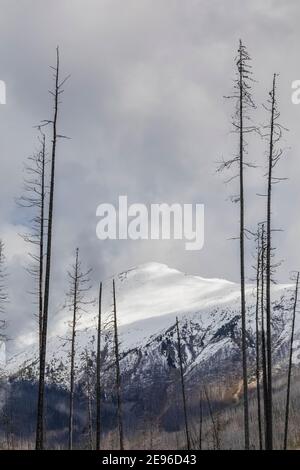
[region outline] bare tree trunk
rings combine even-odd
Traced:
[[[119,432],[119,436],[120,450],[124,450],[123,420],[122,402],[121,395],[121,379],[119,357],[119,349],[118,330],[117,319],[116,302],[115,281],[113,278],[113,302],[114,324],[114,346],[115,358],[116,376],[117,398],[118,427]]]
[[[267,446],[268,438],[267,434],[268,432],[268,428],[267,424],[268,420],[267,408],[268,392],[267,364],[266,357],[266,351],[265,328],[265,317],[264,313],[265,307],[264,299],[265,273],[265,238],[264,223],[261,230],[261,324],[262,346],[262,368],[263,390],[264,416],[264,425],[265,445],[265,449]]]
[[[42,134],[42,157],[41,180],[41,196],[40,219],[40,234],[39,239],[40,243],[39,250],[39,344],[40,356],[41,354],[42,339],[43,317],[43,290],[44,274],[43,270],[44,266],[44,230],[45,218],[44,214],[45,210],[45,157],[46,159],[45,152],[46,152],[45,145],[45,136],[46,135]]]
[[[13,422],[14,422],[12,414],[12,407],[10,402],[9,399],[7,387],[7,384],[4,384],[4,403],[2,411],[2,422],[4,429],[6,445],[7,450],[14,450],[14,441]]]
[[[91,394],[90,389],[90,383],[88,383],[88,395],[87,399],[88,411],[88,430],[89,442],[89,446],[90,450],[93,450],[93,434],[92,415]]]
[[[239,195],[233,197],[233,202],[239,202],[239,214],[240,218],[239,225],[240,276],[241,308],[241,345],[242,367],[243,393],[244,419],[244,445],[245,449],[249,449],[250,444],[249,423],[248,375],[247,358],[247,335],[245,281],[245,225],[244,168],[254,166],[245,159],[247,142],[244,135],[257,130],[256,126],[249,124],[250,117],[248,111],[256,107],[252,97],[251,91],[252,75],[251,58],[241,40],[239,42],[238,55],[236,59],[236,65],[237,69],[234,81],[234,89],[232,95],[227,97],[235,100],[235,111],[232,124],[235,132],[239,137],[239,148],[237,153],[233,158],[222,162],[218,170],[221,171],[231,169],[235,165],[238,170],[238,174],[230,178],[229,181],[239,176]]]
[[[186,441],[186,446],[187,450],[190,450],[191,446],[190,444],[190,440],[188,422],[187,412],[186,399],[185,386],[183,368],[182,352],[181,347],[181,340],[180,335],[178,318],[176,318],[177,342],[178,340],[178,354],[180,366],[181,387],[182,393],[183,408],[184,414],[185,427]]]
[[[243,48],[242,43],[240,40],[239,53],[240,57],[239,68],[239,91],[240,95],[239,100],[239,116],[240,120],[239,127],[240,134],[239,153],[239,177],[240,187],[240,272],[241,294],[241,308],[242,330],[242,358],[243,380],[244,419],[245,449],[249,449],[249,420],[248,397],[248,384],[247,361],[246,325],[246,312],[245,289],[245,272],[244,249],[244,121],[243,123],[244,111],[243,101],[244,93],[244,78],[243,55]]]
[[[90,450],[93,450],[93,430],[92,413],[91,392],[90,372],[90,368],[89,364],[90,360],[88,355],[88,351],[86,349],[86,373],[87,397],[87,401],[88,433],[88,445]]]
[[[245,211],[244,188],[244,168],[254,166],[245,159],[247,142],[246,141],[245,134],[256,131],[258,127],[249,124],[250,118],[248,111],[255,108],[255,104],[252,98],[251,89],[251,85],[253,81],[252,76],[251,58],[241,40],[239,42],[238,55],[236,59],[236,65],[237,69],[233,92],[228,98],[235,100],[235,110],[232,123],[235,132],[239,137],[239,148],[237,154],[232,158],[221,163],[218,171],[228,170],[237,167],[238,174],[231,177],[228,181],[233,180],[237,175],[239,178],[239,195],[233,197],[233,202],[239,202],[239,214],[240,218],[239,225],[240,276],[241,306],[241,345],[242,367],[243,391],[244,421],[244,445],[245,449],[249,449],[250,444],[249,425],[248,375],[247,364],[247,335],[245,283]]]
[[[298,293],[299,275],[298,271],[296,279],[295,294],[293,310],[292,327],[290,344],[289,361],[288,373],[287,392],[286,404],[285,417],[284,442],[284,450],[288,449],[287,448],[288,431],[289,419],[290,394],[291,376],[292,365],[293,345],[294,338],[295,322],[297,305]]]
[[[34,261],[33,266],[29,266],[26,270],[37,282],[37,290],[32,293],[37,296],[38,314],[37,313],[38,323],[39,351],[41,352],[43,319],[43,300],[44,278],[44,246],[45,224],[46,190],[46,155],[45,134],[40,130],[40,135],[39,142],[41,145],[41,150],[28,158],[28,162],[25,166],[24,190],[24,194],[17,199],[17,205],[22,208],[35,209],[36,211],[31,219],[31,229],[28,233],[21,235],[25,242],[38,246],[37,252],[29,253],[31,259]]]
[[[5,305],[8,301],[8,296],[6,282],[7,275],[6,268],[6,258],[4,252],[4,244],[2,240],[0,238],[0,313],[1,315],[5,313]],[[5,324],[5,319],[0,318],[0,340],[5,338],[5,336],[1,333],[5,328],[6,322]]]
[[[100,450],[101,445],[101,385],[100,380],[101,366],[100,362],[101,356],[101,318],[102,296],[102,282],[100,282],[99,295],[99,303],[98,320],[97,343],[97,351],[96,382],[96,408],[97,406],[96,413],[96,450]]]
[[[52,243],[53,208],[54,204],[55,167],[56,155],[57,131],[58,106],[59,88],[59,51],[57,47],[56,54],[55,81],[54,102],[54,115],[52,123],[53,136],[52,141],[51,168],[50,188],[49,199],[49,208],[48,223],[47,244],[46,265],[45,276],[44,299],[44,306],[42,328],[42,333],[40,354],[39,377],[38,399],[37,412],[36,445],[36,450],[42,450],[44,447],[44,400],[45,378],[46,355],[47,339],[48,315],[49,302],[50,282],[51,265]]]
[[[272,407],[273,409],[272,372],[272,342],[271,319],[271,241],[271,213],[272,181],[273,160],[274,132],[275,94],[276,80],[276,76],[274,73],[273,80],[273,85],[271,95],[271,110],[270,131],[269,154],[268,177],[267,204],[267,219],[266,242],[266,330],[267,336],[266,340],[267,354],[267,365],[268,387],[267,412],[268,419],[267,422],[267,449],[272,451],[273,445],[273,414]]]
[[[75,373],[74,369],[75,359],[75,341],[76,335],[77,313],[77,305],[78,283],[78,262],[79,264],[78,255],[78,247],[76,250],[76,256],[74,278],[73,305],[73,319],[72,323],[71,346],[71,351],[70,380],[70,390],[69,413],[69,450],[72,450],[73,446],[73,431],[74,409],[74,385]]]
[[[260,385],[260,345],[259,322],[259,311],[260,303],[259,305],[260,299],[259,297],[260,281],[261,257],[260,234],[258,229],[257,238],[257,255],[256,278],[256,314],[255,319],[256,317],[256,377],[257,399],[258,426],[259,440],[259,449],[262,450],[262,435],[261,412],[261,408]]]
[[[202,394],[200,394],[199,407],[199,450],[202,450],[202,436],[203,418],[202,399]]]
[[[213,429],[213,433],[215,444],[216,449],[219,450],[220,448],[220,441],[218,432],[214,418],[213,414],[209,397],[207,391],[206,387],[204,385],[204,391],[208,407],[211,420]]]
[[[93,303],[93,301],[86,300],[86,294],[91,288],[89,276],[91,270],[83,271],[81,266],[81,262],[79,258],[79,250],[77,247],[75,255],[75,260],[71,270],[68,271],[69,283],[69,290],[67,296],[68,300],[67,304],[72,312],[71,332],[70,371],[69,418],[68,428],[69,434],[69,450],[73,449],[74,414],[75,384],[75,364],[76,344],[77,326],[81,313],[85,311],[83,306]],[[88,354],[86,350],[85,361],[86,359],[86,374],[88,374]],[[88,391],[88,395],[90,395],[90,389]],[[88,382],[88,387],[90,388],[90,384]],[[89,376],[87,376],[87,380],[89,380]]]

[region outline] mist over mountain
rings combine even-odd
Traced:
[[[168,432],[181,429],[180,400],[178,405],[179,368],[178,347],[175,326],[177,316],[180,324],[185,381],[189,392],[192,413],[201,387],[218,387],[222,390],[217,408],[239,403],[241,394],[241,356],[240,351],[241,333],[239,285],[222,279],[207,279],[186,274],[160,263],[148,263],[115,275],[117,310],[119,321],[120,361],[122,381],[122,394],[125,406],[125,423],[134,422],[139,426],[145,411],[159,422],[158,426]],[[53,332],[48,342],[46,372],[48,392],[50,399],[50,413],[53,429],[58,429],[58,422],[66,417],[70,376],[70,347],[68,322],[71,313],[66,309],[64,320],[57,325],[57,332]],[[79,422],[84,414],[84,399],[87,380],[86,361],[88,356],[91,381],[95,386],[97,319],[96,307],[92,307],[87,314],[82,314],[78,324],[75,359],[77,402],[76,408]],[[293,285],[274,285],[272,290],[273,306],[272,326],[273,330],[275,377],[285,371],[290,338],[293,291]],[[11,390],[21,398],[31,387],[33,396],[38,376],[38,346],[34,344],[20,353],[9,358],[5,369],[11,381]],[[107,433],[114,425],[115,379],[112,361],[112,344],[111,329],[109,325],[102,331],[101,365],[103,373],[103,399],[104,427]],[[247,341],[249,360],[249,388],[255,389],[255,315],[256,295],[255,286],[250,284],[246,286],[247,302]],[[112,308],[112,278],[103,282],[103,315],[108,321]],[[297,318],[294,343],[293,362],[298,365],[300,359],[300,322]],[[52,415],[58,415],[56,424]],[[56,440],[54,431],[51,439]]]

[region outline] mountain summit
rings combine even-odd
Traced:
[[[158,365],[164,368],[176,367],[176,342],[174,333],[176,315],[182,328],[186,374],[194,375],[199,368],[203,370],[213,364],[215,368],[234,369],[234,363],[239,360],[240,336],[240,288],[238,284],[220,279],[206,279],[199,276],[185,274],[166,265],[153,262],[134,267],[115,276],[117,297],[117,314],[120,327],[120,347],[122,367],[130,374],[131,369],[141,377],[143,372]],[[66,311],[63,318],[50,333],[47,350],[48,380],[56,380],[65,387],[68,383],[68,363],[69,359],[68,322],[71,313]],[[273,334],[275,339],[275,360],[279,361],[287,348],[290,336],[291,316],[290,302],[293,295],[293,287],[289,285],[274,285],[272,290],[273,306]],[[76,340],[76,363],[80,371],[83,352],[87,350],[94,358],[97,318],[97,307],[80,317]],[[38,354],[37,346],[33,345],[8,360],[7,373],[12,376],[25,375],[35,376],[37,372]],[[255,354],[255,308],[256,298],[255,287],[250,284],[246,286],[248,345],[250,356]],[[112,278],[103,282],[103,316],[108,317],[112,308]],[[300,321],[296,323],[294,361],[298,363],[300,356]],[[140,365],[144,367],[140,371],[137,363],[137,357]]]

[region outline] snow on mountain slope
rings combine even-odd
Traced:
[[[192,376],[198,368],[230,366],[239,353],[240,329],[240,288],[238,284],[219,279],[205,279],[201,277],[188,275],[160,263],[149,263],[131,269],[116,276],[117,308],[118,320],[120,325],[121,365],[123,372],[136,377],[149,376],[157,366],[165,370],[177,366],[176,339],[174,328],[176,316],[180,319],[186,371]],[[66,340],[68,333],[67,322],[70,318],[70,312],[65,311],[63,318],[56,325],[54,331],[50,331],[47,349],[48,380],[67,385],[70,342]],[[293,285],[277,285],[272,287],[274,344],[279,360],[287,349],[290,333],[290,321],[291,317],[290,302],[293,292]],[[80,376],[86,351],[94,358],[96,331],[96,306],[94,310],[82,316],[79,322],[76,340],[76,366]],[[7,365],[7,374],[18,375],[21,371],[24,376],[36,377],[38,360],[37,347],[33,345],[10,359]],[[249,350],[254,352],[255,312],[255,288],[248,284],[246,288],[247,308],[247,326],[249,333]],[[112,308],[111,278],[103,283],[103,315],[107,316]],[[294,362],[300,362],[300,322],[297,318],[296,328]]]

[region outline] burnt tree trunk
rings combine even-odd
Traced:
[[[234,195],[232,200],[239,203],[239,241],[240,263],[239,268],[240,272],[241,340],[242,376],[243,386],[244,428],[244,445],[245,449],[249,449],[250,442],[249,427],[249,410],[248,387],[247,346],[247,334],[245,282],[245,202],[244,171],[246,167],[254,167],[246,158],[247,152],[247,148],[246,134],[257,131],[257,127],[251,124],[250,110],[256,107],[252,97],[251,91],[253,79],[252,75],[251,58],[246,48],[240,39],[236,64],[236,76],[234,80],[234,86],[232,94],[226,98],[234,99],[235,103],[235,110],[232,123],[235,132],[238,136],[238,151],[231,159],[222,162],[217,171],[229,170],[236,167],[238,173],[230,177],[228,181],[232,181],[237,176],[239,180],[239,190],[238,195]]]
[[[206,387],[204,387],[204,391],[208,407],[209,413],[211,419],[213,431],[213,435],[216,449],[219,450],[220,448],[220,442],[219,435],[216,424],[214,418],[212,409],[209,397],[207,391]]]
[[[261,354],[262,360],[262,370],[263,392],[264,414],[264,427],[265,449],[267,446],[268,437],[267,435],[268,429],[267,425],[268,417],[267,411],[268,389],[267,364],[266,355],[266,350],[265,327],[265,294],[264,290],[265,284],[265,236],[264,223],[261,230],[261,300],[261,326],[262,348]]]
[[[178,349],[178,353],[180,368],[181,387],[182,397],[183,406],[184,418],[185,427],[186,441],[186,446],[187,450],[190,450],[191,446],[190,444],[190,440],[188,422],[187,412],[186,397],[185,387],[184,376],[183,367],[182,350],[179,326],[178,318],[176,318],[176,327],[177,335]]]
[[[90,369],[90,360],[87,349],[86,352],[86,382],[87,404],[87,410],[88,432],[88,448],[93,451],[93,430],[92,411],[92,399],[91,394],[92,390],[91,390]]]
[[[114,334],[114,343],[115,361],[116,377],[117,399],[117,410],[118,420],[119,442],[120,450],[124,450],[124,443],[123,422],[123,415],[121,393],[121,380],[120,365],[119,350],[118,327],[117,320],[116,297],[115,285],[115,281],[113,278],[113,312]]]
[[[287,448],[288,431],[289,419],[290,394],[291,376],[292,366],[293,344],[294,338],[295,322],[297,305],[298,293],[299,275],[299,271],[296,278],[295,295],[293,309],[292,327],[291,332],[290,348],[289,355],[288,377],[287,386],[286,408],[285,413],[285,418],[284,441],[284,450],[288,449]]]
[[[45,136],[46,135],[42,134],[42,157],[41,180],[41,196],[40,219],[40,234],[39,241],[40,239],[39,250],[39,320],[39,344],[40,356],[41,354],[42,339],[43,319],[43,307],[44,309],[43,300],[43,293],[44,271],[44,243],[45,205],[45,151],[46,153],[45,144]]]
[[[78,283],[78,262],[79,264],[78,255],[78,247],[76,250],[76,256],[74,276],[73,306],[73,318],[72,322],[71,345],[71,353],[70,360],[71,358],[70,371],[70,390],[69,413],[69,450],[72,450],[73,446],[73,432],[74,410],[74,395],[75,373],[74,367],[75,363],[75,342],[76,336],[77,314],[77,305]]]
[[[46,261],[44,295],[44,302],[42,328],[42,333],[40,354],[39,377],[37,413],[36,444],[36,450],[42,450],[44,447],[44,402],[45,380],[46,353],[47,341],[48,314],[50,286],[51,263],[52,247],[52,231],[53,219],[54,197],[55,175],[56,150],[57,138],[57,126],[59,95],[59,51],[57,47],[56,54],[55,81],[54,95],[54,115],[52,123],[52,133],[51,172],[50,182],[49,201],[48,224]]]
[[[257,255],[256,278],[256,313],[255,317],[256,331],[256,378],[257,400],[258,427],[259,449],[262,450],[262,433],[261,410],[260,382],[260,340],[259,321],[260,299],[259,295],[260,287],[260,280],[261,258],[261,247],[260,234],[258,230],[257,237]]]
[[[202,450],[202,434],[203,420],[203,416],[202,399],[202,395],[200,395],[199,410],[199,450]]]
[[[271,95],[271,108],[270,131],[269,151],[268,172],[267,207],[267,218],[266,241],[266,337],[267,359],[268,394],[267,401],[267,449],[272,451],[273,445],[273,401],[272,378],[272,342],[271,319],[271,250],[272,248],[271,243],[271,221],[272,191],[272,174],[273,166],[274,128],[275,106],[275,96],[276,76],[274,73],[273,84]]]
[[[244,254],[245,250],[244,245],[245,232],[244,221],[244,124],[243,120],[244,116],[244,71],[243,48],[242,42],[240,40],[239,53],[239,105],[239,138],[239,179],[240,201],[240,273],[241,295],[241,309],[242,331],[242,358],[243,380],[244,419],[245,449],[249,449],[249,416],[248,393],[247,353],[246,332],[246,312],[245,289],[245,263]]]
[[[99,295],[98,318],[97,341],[97,355],[96,362],[97,360],[96,371],[96,450],[100,450],[101,444],[101,380],[100,374],[101,372],[101,366],[100,362],[101,358],[101,321],[102,311],[101,313],[102,307],[102,282],[100,282]]]

